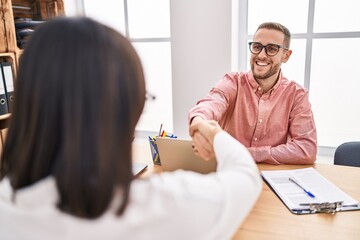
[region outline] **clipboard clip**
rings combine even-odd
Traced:
[[[342,210],[342,207],[343,201],[340,201],[336,202],[332,202],[334,203],[329,202],[317,203],[309,203],[299,204],[302,206],[309,206],[309,209],[311,213],[329,213],[333,214]]]

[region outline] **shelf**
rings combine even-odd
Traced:
[[[6,114],[0,115],[0,130],[8,128],[10,122],[11,114],[12,113],[8,113]]]
[[[14,19],[24,18],[28,18],[34,20],[46,20],[59,15],[65,15],[64,8],[63,0],[0,0],[1,5],[0,8],[0,53],[11,52],[15,53],[21,51],[17,44],[16,32]]]
[[[6,114],[0,115],[0,121],[5,120],[10,118],[11,114],[12,113],[8,113]]]
[[[16,75],[20,56],[23,50],[18,47],[16,39],[15,18],[29,18],[35,20],[46,20],[59,15],[65,15],[63,0],[0,0],[0,62],[11,62],[13,67],[14,85],[16,84]],[[4,129],[8,127],[10,121],[11,113],[0,115],[0,129]]]
[[[15,56],[14,53],[10,52],[3,52],[5,53],[0,53],[0,57],[9,57],[14,59]]]

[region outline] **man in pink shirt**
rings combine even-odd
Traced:
[[[317,147],[317,140],[316,129],[307,90],[295,82],[287,79],[282,75],[281,64],[287,62],[293,51],[289,49],[291,35],[288,29],[281,24],[269,22],[261,24],[258,28],[249,47],[251,54],[250,61],[251,71],[238,73],[227,73],[216,85],[205,98],[199,101],[195,107],[189,111],[189,124],[191,130],[191,125],[198,121],[211,119],[219,122],[222,128],[229,133],[247,147],[256,162],[275,164],[313,164],[316,159]],[[212,152],[211,145],[204,141],[203,147],[199,152]]]

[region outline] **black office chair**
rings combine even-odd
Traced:
[[[336,149],[334,157],[334,164],[337,165],[342,165],[349,166],[360,167],[360,141],[353,141],[351,142],[346,142],[338,146]]]

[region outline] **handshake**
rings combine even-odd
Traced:
[[[216,121],[212,120],[204,120],[199,117],[194,117],[190,125],[189,133],[193,140],[193,148],[196,155],[206,160],[211,160],[209,159],[215,158],[215,153],[213,147],[213,143],[215,135],[219,132],[223,130]]]

